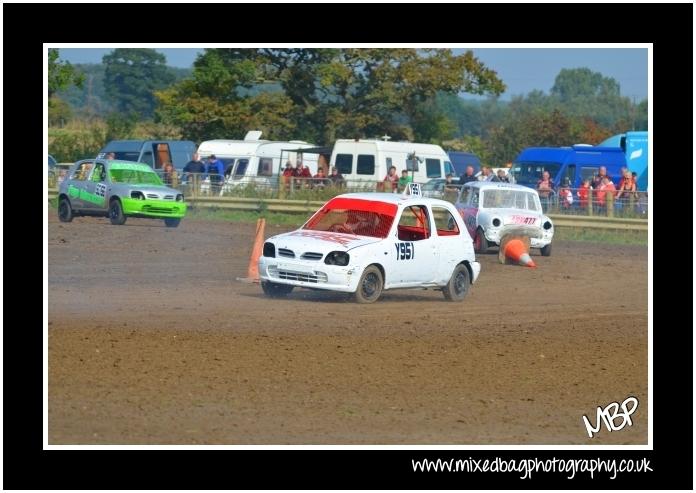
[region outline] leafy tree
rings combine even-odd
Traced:
[[[55,96],[50,98],[48,104],[48,114],[49,126],[62,125],[71,119],[73,115],[70,105],[59,97]]]
[[[50,100],[57,91],[68,87],[73,84],[81,88],[84,80],[84,75],[78,71],[68,62],[59,60],[59,50],[54,48],[48,49],[48,95]]]
[[[106,96],[116,110],[127,113],[134,112],[146,118],[152,117],[155,107],[155,100],[154,91],[165,88],[174,81],[175,77],[171,71],[166,65],[166,57],[152,49],[119,48],[104,56],[102,60],[105,67],[104,82]]]
[[[487,68],[469,52],[455,56],[450,50],[380,49],[265,49],[209,49],[196,60],[192,79],[184,81],[169,89],[158,92],[160,118],[173,121],[183,126],[186,134],[195,139],[239,135],[249,128],[244,123],[256,122],[259,129],[268,128],[268,138],[302,138],[319,143],[327,143],[341,137],[373,137],[387,133],[394,138],[438,139],[449,132],[446,116],[427,114],[427,107],[438,92],[455,93],[462,91],[478,94],[490,93],[499,94],[506,88],[495,72]],[[264,86],[269,90],[253,92]]]

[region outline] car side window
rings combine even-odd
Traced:
[[[398,238],[403,241],[418,241],[430,238],[430,225],[428,212],[426,206],[419,205],[415,205],[404,208],[398,223]]]
[[[454,236],[459,235],[459,228],[455,219],[451,212],[447,208],[439,206],[433,206],[432,211],[436,229],[438,236]]]
[[[99,163],[94,167],[94,169],[90,178],[91,182],[98,182],[105,181],[106,177],[105,168],[103,164]]]
[[[84,162],[77,166],[70,177],[71,180],[82,181],[86,181],[92,168],[93,162]]]

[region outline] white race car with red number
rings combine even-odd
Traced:
[[[455,206],[463,219],[474,243],[474,248],[477,253],[483,253],[491,246],[498,245],[505,234],[517,234],[529,236],[532,248],[540,248],[543,256],[550,256],[554,229],[551,219],[543,213],[538,193],[533,189],[519,185],[498,182],[482,181],[480,182],[469,182],[462,186]]]
[[[464,299],[471,285],[479,275],[480,265],[475,259],[472,242],[461,217],[450,202],[413,195],[400,195],[389,193],[355,193],[341,195],[330,200],[298,230],[272,237],[265,241],[258,265],[262,288],[271,297],[285,296],[297,287],[354,293],[357,302],[368,303],[376,301],[384,290],[400,288],[430,288],[441,290],[447,300],[459,301]]]

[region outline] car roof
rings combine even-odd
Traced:
[[[475,182],[468,182],[462,186],[466,187],[482,189],[495,189],[518,190],[536,192],[535,190],[525,186],[516,184],[504,183],[500,182],[480,181]]]
[[[452,206],[451,203],[443,200],[426,197],[406,195],[391,193],[367,192],[369,193],[351,193],[339,195],[335,198],[345,198],[375,201],[406,206],[417,203],[421,204],[424,203],[441,206]]]

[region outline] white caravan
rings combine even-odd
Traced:
[[[262,131],[249,131],[243,140],[212,140],[201,142],[197,152],[205,163],[208,156],[213,155],[223,162],[225,170],[225,188],[253,183],[258,185],[276,187],[278,182],[278,177],[286,161],[290,161],[294,167],[299,154],[296,150],[306,148],[311,148],[315,145],[302,141],[278,141],[260,140]],[[317,155],[307,154],[301,156],[304,166],[308,166],[313,176],[317,171]]]
[[[361,139],[357,140],[340,139],[334,145],[331,157],[331,165],[336,167],[346,180],[351,182],[362,181],[371,182],[382,181],[387,174],[390,167],[394,165],[400,178],[403,170],[408,170],[409,176],[413,176],[413,181],[417,183],[424,183],[431,179],[438,178],[444,178],[449,173],[454,174],[454,169],[446,152],[439,146],[430,144]],[[415,152],[416,160],[412,156]]]

